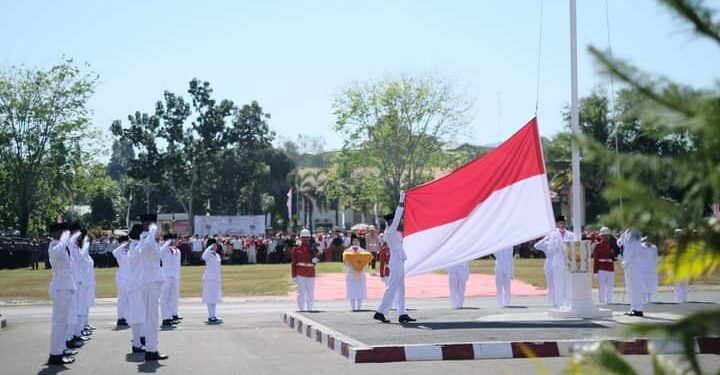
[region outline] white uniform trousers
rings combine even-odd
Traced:
[[[552,278],[553,286],[552,290],[553,296],[553,304],[557,307],[561,307],[565,306],[566,300],[566,290],[567,286],[566,282],[567,276],[567,269],[560,267],[552,267]]]
[[[688,289],[688,282],[679,282],[673,285],[673,293],[674,301],[677,303],[684,303],[687,301]]]
[[[247,253],[248,259],[248,263],[252,264],[256,264],[257,262],[257,252],[256,248],[253,247],[249,249]]]
[[[67,336],[74,324],[75,320],[70,316],[71,312],[71,305],[73,302],[73,290],[58,290],[51,293],[52,303],[53,301],[52,309],[51,328],[50,355],[62,355],[66,345]]]
[[[144,327],[146,332],[146,343],[145,347],[148,352],[156,352],[158,345],[158,335],[160,319],[159,301],[162,282],[154,282],[149,284],[142,286],[142,294],[146,312],[145,316],[146,318]]]
[[[510,305],[511,295],[511,283],[512,277],[510,273],[506,272],[500,272],[496,271],[495,276],[496,289],[496,293],[497,303],[499,307],[504,307]]]
[[[464,303],[465,294],[466,286],[467,279],[455,277],[450,273],[448,278],[449,286],[449,297],[451,308],[458,309],[463,307]]]
[[[178,300],[177,296],[179,291],[179,283],[177,279],[172,278],[168,277],[163,284],[161,291],[160,299],[160,303],[161,313],[162,319],[172,319],[172,315],[177,315],[177,310]]]
[[[640,311],[644,311],[644,282],[642,273],[638,271],[630,270],[626,268],[626,278],[627,282],[626,286],[628,298],[631,310]]]
[[[128,289],[126,284],[121,282],[122,283],[116,283],[117,291],[117,319],[128,319]]]
[[[398,315],[406,315],[405,302],[405,273],[404,262],[398,263],[390,263],[390,276],[386,285],[382,299],[377,311],[383,314],[387,314],[395,301]]]
[[[314,297],[315,277],[296,276],[295,281],[298,288],[298,294],[297,298],[298,308],[301,311],[312,311],[314,304]]]
[[[554,298],[555,298],[554,294],[555,286],[553,280],[553,273],[551,263],[546,261],[544,267],[544,272],[545,274],[548,293],[547,297],[548,297],[549,302],[554,303]]]
[[[614,277],[615,273],[611,271],[598,270],[598,273],[596,274],[598,285],[598,299],[600,304],[608,304],[612,303],[614,281]]]

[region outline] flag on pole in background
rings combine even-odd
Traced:
[[[408,276],[425,273],[488,255],[505,248],[543,236],[553,229],[555,225],[536,118],[533,118],[522,128],[498,147],[441,178],[408,190],[406,198],[403,244],[407,255],[406,270]]]
[[[293,190],[291,186],[287,194],[287,202],[286,204],[288,212],[288,219],[289,221],[292,220],[292,196]]]

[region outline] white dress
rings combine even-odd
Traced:
[[[222,302],[221,262],[220,256],[215,252],[213,247],[211,246],[204,251],[202,258],[205,261],[206,265],[205,271],[203,275],[203,283],[202,302],[208,304],[216,304]]]
[[[356,272],[350,264],[346,263],[345,265],[346,273],[346,289],[347,299],[352,300],[363,299],[367,299],[367,287],[365,271],[360,272]],[[359,247],[355,248],[351,247],[344,251],[344,254],[349,253],[365,251],[365,250]]]

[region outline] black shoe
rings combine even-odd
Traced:
[[[96,327],[88,324],[84,327],[86,331],[87,330],[92,331],[96,330]]]
[[[183,317],[177,315],[173,315],[172,318],[173,320],[180,321],[178,320],[183,320]]]
[[[145,336],[141,336],[140,338],[140,342],[142,346],[145,346],[146,343]]]
[[[633,310],[628,311],[630,312],[625,313],[625,315],[630,316],[634,316],[643,317],[644,315],[645,314],[641,311]]]
[[[373,319],[377,320],[384,323],[390,323],[390,320],[387,319],[384,315],[384,314],[377,312],[374,313]]]
[[[160,354],[156,351],[157,352],[146,352],[145,355],[145,361],[151,361],[164,360],[168,358],[168,356],[166,355]]]
[[[72,349],[65,349],[63,352],[63,356],[69,357],[72,356],[76,355],[78,352],[76,350]]]
[[[165,327],[173,327],[173,321],[168,319],[164,319],[162,322],[162,326]]]
[[[81,330],[81,335],[84,336],[88,337],[92,335],[94,333],[90,330],[83,330],[82,332]]]
[[[72,349],[76,349],[81,348],[84,344],[84,342],[82,341],[69,340],[67,341],[66,342],[66,347]]]
[[[77,341],[83,341],[81,342],[89,341],[91,338],[87,336],[83,335],[79,336],[73,336],[72,340]]]
[[[122,318],[123,319],[118,319],[116,324],[118,327],[123,326],[128,326],[126,319]]]
[[[140,347],[132,346],[132,353],[144,353],[147,351],[142,347]]]
[[[212,317],[208,318],[208,323],[211,324],[218,324],[223,322],[222,318],[215,317]]]
[[[50,355],[48,361],[48,365],[64,365],[73,363],[75,361],[74,358],[68,357],[66,357],[62,355]]]
[[[398,321],[401,323],[415,322],[417,320],[415,319],[410,317],[406,314],[399,316]]]

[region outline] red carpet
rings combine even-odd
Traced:
[[[418,298],[449,297],[447,275],[437,274],[424,274],[406,279],[406,298]],[[315,300],[334,300],[345,299],[345,273],[332,273],[330,274],[323,274],[317,277],[315,287]],[[495,280],[493,275],[479,274],[471,274],[466,287],[466,297],[487,296],[495,296]],[[545,295],[548,291],[514,279],[511,286],[512,295],[532,296],[537,295]],[[368,299],[381,299],[385,286],[379,277],[367,275]],[[288,294],[292,299],[296,298],[296,292],[292,291]]]

